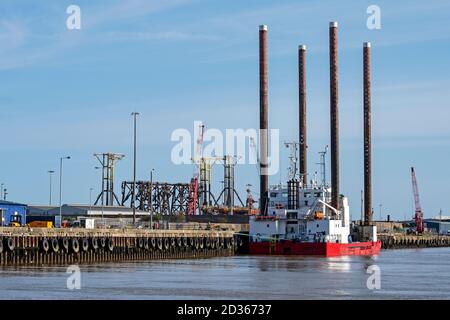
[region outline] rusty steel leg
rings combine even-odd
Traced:
[[[329,31],[329,52],[330,74],[330,119],[331,147],[331,186],[332,200],[331,205],[339,211],[339,195],[340,197],[339,188],[339,121],[338,98],[338,55],[337,22],[330,22]]]
[[[371,91],[370,68],[370,50],[371,46],[370,42],[365,42],[363,49],[363,77],[364,99],[364,149],[364,221],[365,225],[372,225],[372,196],[371,165]]]

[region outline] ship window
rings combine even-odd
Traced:
[[[317,224],[317,228],[319,228],[319,224]]]
[[[273,198],[277,197],[277,193],[273,192],[274,193],[270,193],[270,197],[275,197]]]
[[[304,195],[304,197],[310,197],[310,192],[305,192]]]
[[[308,206],[308,201],[303,201],[305,202],[305,206]]]
[[[288,198],[288,193],[287,192],[283,192],[282,195],[282,197],[286,198],[287,196]]]
[[[316,193],[315,194],[316,197],[321,197],[322,195],[322,193],[320,192],[318,192]]]
[[[297,219],[297,212],[288,212],[287,215],[288,219]]]
[[[267,228],[269,228],[269,226],[271,225],[267,224]]]

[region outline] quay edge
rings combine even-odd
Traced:
[[[231,231],[185,230],[93,229],[55,229],[35,228],[31,230],[24,228],[0,228],[0,265],[4,266],[9,265],[15,266],[20,265],[67,265],[74,264],[137,260],[176,259],[185,259],[230,256],[239,252],[244,245],[240,237]]]

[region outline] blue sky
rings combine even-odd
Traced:
[[[256,128],[258,124],[258,25],[269,25],[269,126],[279,128],[282,141],[297,138],[297,45],[307,44],[308,136],[310,168],[316,169],[317,153],[329,142],[328,21],[339,21],[339,78],[341,141],[341,190],[350,197],[353,218],[360,217],[359,194],[363,185],[362,162],[362,41],[372,41],[373,165],[374,206],[378,218],[378,204],[383,203],[383,215],[390,213],[395,219],[412,216],[412,196],[409,166],[416,167],[425,217],[435,216],[441,207],[444,214],[450,215],[449,187],[450,169],[449,80],[450,66],[450,3],[446,1],[204,1],[197,0],[159,1],[42,1],[3,0],[0,15],[0,107],[1,152],[0,181],[7,185],[10,200],[43,205],[48,202],[48,169],[58,170],[59,156],[69,155],[73,158],[65,163],[64,180],[64,203],[88,203],[90,186],[98,193],[100,181],[93,152],[119,152],[127,155],[117,166],[116,183],[132,177],[132,111],[139,111],[138,179],[148,179],[151,167],[156,169],[155,179],[172,182],[187,182],[192,174],[192,166],[174,166],[170,160],[170,133],[178,127],[192,130],[194,120],[203,120],[208,128]],[[255,167],[249,165],[236,168],[238,189],[244,197],[245,183],[252,183],[257,192],[257,177]],[[82,29],[69,31],[66,27],[66,7],[75,3],[81,7]],[[366,7],[376,3],[381,9],[381,30],[368,30]],[[282,177],[285,181],[287,154],[283,149]],[[215,185],[220,186],[222,169],[215,168]],[[271,178],[271,184],[280,181],[278,175]],[[57,201],[57,187],[52,196]]]

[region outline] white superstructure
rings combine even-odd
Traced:
[[[288,187],[284,186],[275,186],[270,189],[267,216],[254,216],[250,218],[250,237],[252,242],[284,240],[292,240],[304,242],[324,242],[349,243],[350,227],[350,215],[348,201],[347,197],[342,197],[339,211],[329,205],[331,194],[331,190],[328,186],[322,187],[318,186],[299,188],[297,196],[298,209],[289,209]]]

